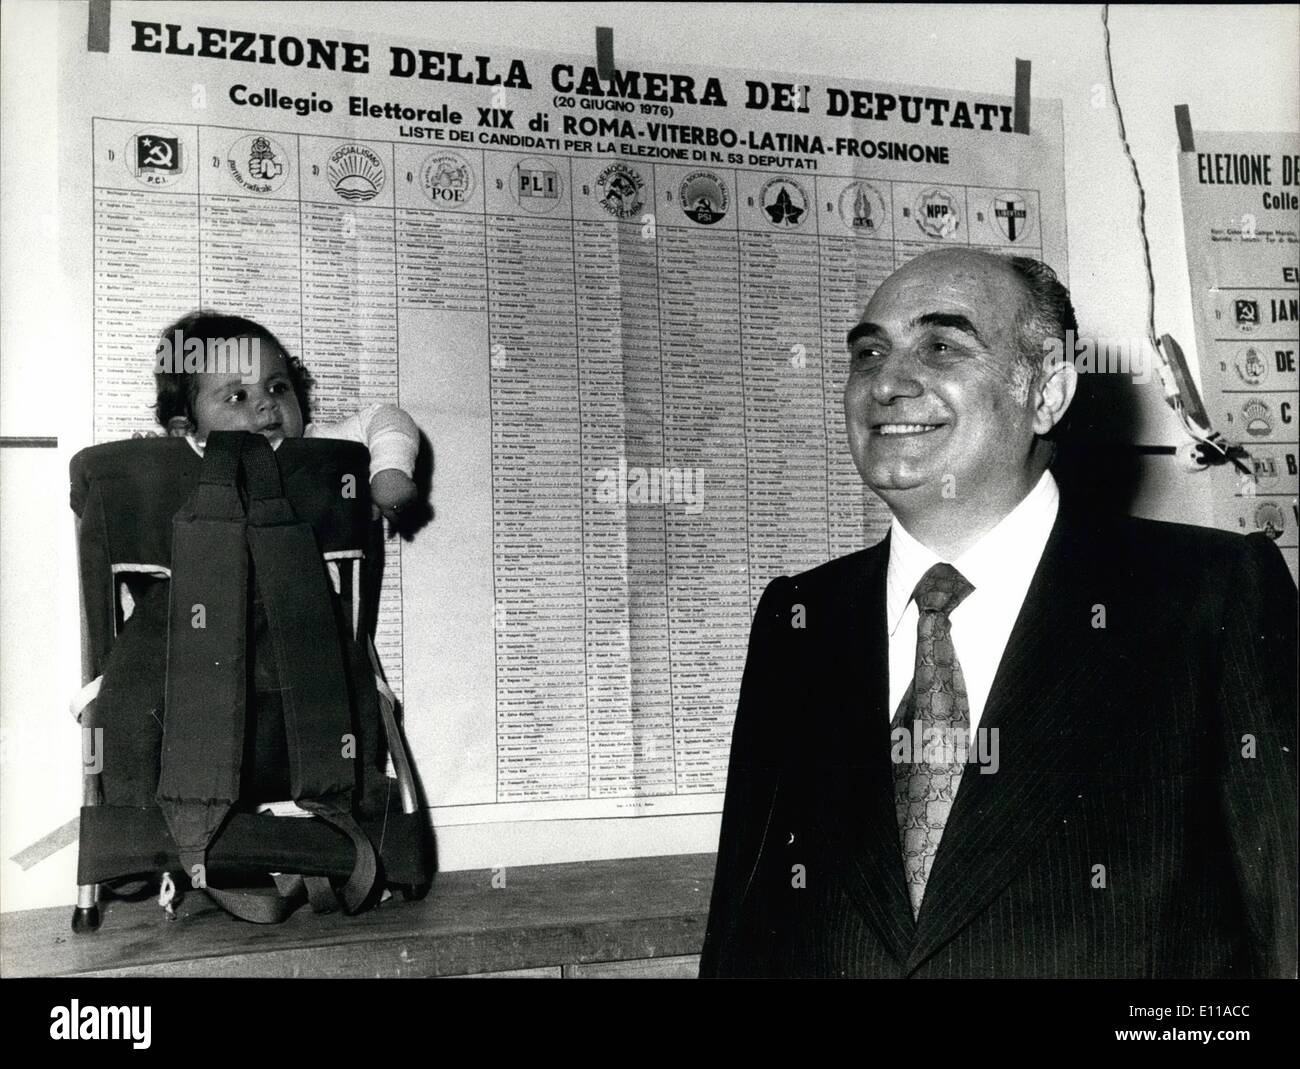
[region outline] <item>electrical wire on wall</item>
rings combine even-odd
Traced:
[[[1192,393],[1192,405],[1201,416],[1204,412],[1189,375],[1183,372],[1181,385],[1173,364],[1182,360],[1181,352],[1172,357],[1167,348],[1175,348],[1172,338],[1158,338],[1155,328],[1155,284],[1145,220],[1146,196],[1137,164],[1128,141],[1124,119],[1115,84],[1109,25],[1109,3],[1102,8],[1106,68],[1111,98],[1114,103],[1120,139],[1131,168],[1138,195],[1138,225],[1142,246],[1147,287],[1147,340],[1157,358],[1157,367],[1165,392],[1165,399],[1175,411],[1188,434],[1196,441],[1214,452],[1215,456],[1209,457],[1203,453],[1193,463],[1198,468],[1203,468],[1207,462],[1221,462],[1230,460],[1244,472],[1251,471],[1239,460],[1244,451],[1229,447],[1221,434],[1210,427],[1206,416],[1203,425],[1189,412],[1186,394]]]

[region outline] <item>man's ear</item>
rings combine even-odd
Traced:
[[[1044,360],[1040,382],[1037,390],[1033,429],[1035,434],[1040,436],[1049,433],[1063,417],[1074,397],[1078,383],[1078,372],[1071,360],[1054,360],[1049,358]]]

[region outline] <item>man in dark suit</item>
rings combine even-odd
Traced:
[[[1079,380],[1060,343],[1076,327],[1068,293],[1046,266],[969,250],[940,250],[913,260],[881,284],[851,335],[845,406],[850,449],[864,479],[895,516],[888,538],[870,548],[768,586],[757,608],[736,718],[713,897],[701,965],[701,976],[1036,977],[1294,976],[1297,950],[1296,588],[1270,539],[1100,514],[1058,487],[1050,471],[1051,435],[1070,405]]]

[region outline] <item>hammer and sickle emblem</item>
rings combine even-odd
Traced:
[[[150,166],[169,167],[173,166],[173,156],[171,146],[165,142],[154,142],[148,151],[147,159]]]

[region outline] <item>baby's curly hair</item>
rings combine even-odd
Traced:
[[[299,359],[292,355],[271,330],[253,320],[241,316],[200,309],[185,315],[171,323],[161,332],[155,354],[156,359],[169,349],[178,331],[186,339],[197,339],[205,342],[250,337],[270,346],[284,356],[291,384],[302,413],[304,425],[310,421],[309,406],[313,377]],[[155,361],[156,400],[154,410],[158,423],[166,429],[175,417],[182,417],[192,424],[194,420],[192,405],[199,382],[194,374],[165,368],[160,360]]]

